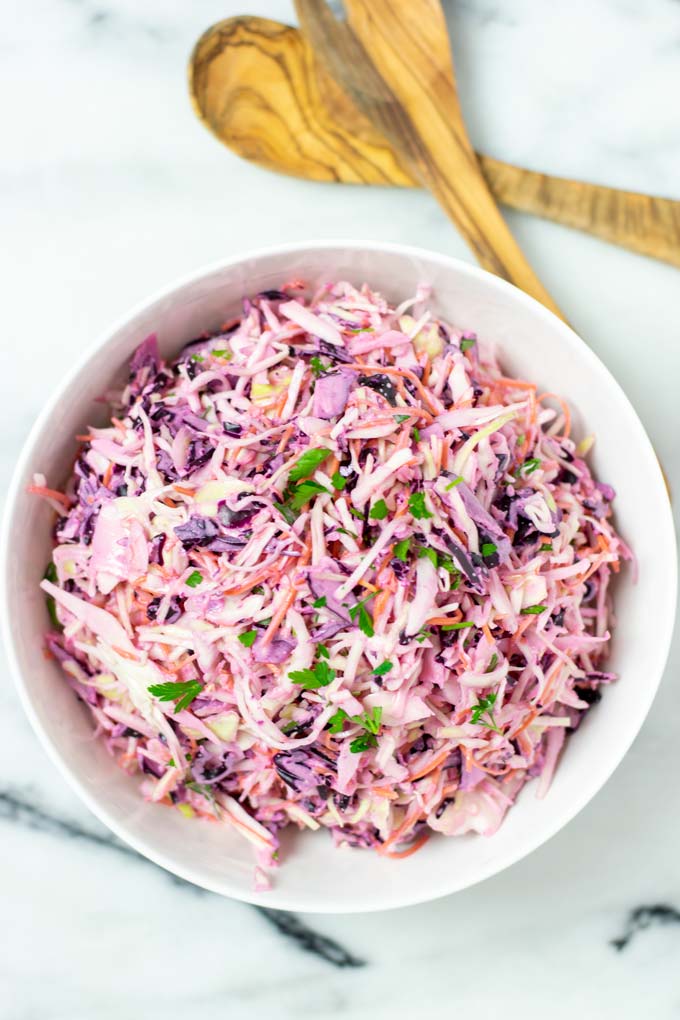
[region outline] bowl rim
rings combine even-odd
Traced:
[[[38,739],[60,773],[94,815],[127,845],[165,870],[214,893],[259,906],[310,913],[365,913],[420,904],[469,888],[497,874],[531,854],[565,827],[607,783],[641,730],[662,679],[672,642],[677,598],[677,544],[670,501],[665,479],[647,432],[626,393],[599,357],[566,322],[514,285],[466,261],[422,247],[391,242],[338,238],[273,244],[251,249],[204,265],[181,276],[136,303],[96,336],[58,381],[23,442],[8,489],[0,536],[0,615],[8,661],[21,704]],[[112,816],[107,806],[85,789],[77,773],[63,760],[47,729],[40,722],[25,684],[9,622],[8,604],[12,596],[10,569],[11,530],[15,506],[25,480],[25,471],[34,454],[36,442],[66,391],[104,347],[125,326],[152,305],[209,276],[238,265],[276,255],[295,255],[341,249],[369,251],[434,262],[460,275],[481,279],[546,320],[568,346],[577,347],[581,356],[605,375],[612,392],[616,392],[629,414],[630,424],[654,466],[659,497],[657,522],[671,566],[668,579],[668,596],[660,607],[654,667],[646,696],[626,743],[592,784],[584,783],[582,792],[552,826],[485,865],[471,881],[457,882],[454,877],[424,895],[399,889],[377,905],[354,905],[330,897],[325,902],[301,904],[285,894],[273,893],[241,888],[227,879],[219,883],[202,878],[199,869],[170,862],[163,852],[148,847],[145,839],[129,831],[125,823]]]

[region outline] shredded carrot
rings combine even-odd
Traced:
[[[291,582],[289,590],[286,594],[279,607],[274,614],[270,623],[262,638],[262,646],[265,647],[270,643],[273,637],[281,625],[290,607],[295,600],[300,583]],[[309,561],[311,557],[311,546],[307,544],[301,556],[297,561],[296,566],[298,567],[305,566]]]
[[[27,487],[27,491],[32,494],[53,499],[59,502],[68,509],[72,506],[71,502],[65,494],[53,489],[43,486],[41,486],[32,484]]]
[[[428,832],[424,832],[412,846],[402,851],[390,851],[385,855],[392,859],[402,859],[413,855],[425,845],[429,839],[431,834]]]
[[[446,747],[427,764],[414,773],[409,774],[409,781],[413,782],[418,779],[422,778],[428,774],[444,762],[451,753],[451,747]]]
[[[439,626],[444,626],[459,622],[462,618],[462,612],[458,609],[446,616],[439,616],[429,617],[427,620],[428,625]]]

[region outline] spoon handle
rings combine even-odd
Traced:
[[[563,318],[562,314],[529,264],[506,224],[483,177],[466,131],[454,81],[447,29],[438,0],[347,0],[349,24],[390,93],[365,99],[366,111],[387,130],[391,141],[404,156],[416,177],[432,192],[465,239],[482,267],[516,285]]]
[[[589,233],[609,242],[680,267],[680,201],[558,177],[514,166],[486,156],[478,156],[482,171],[497,200],[510,207],[545,218]]]

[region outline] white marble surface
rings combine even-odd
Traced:
[[[335,939],[367,965],[343,969],[310,952],[253,909],[179,885],[155,867],[118,848],[49,765],[7,683],[0,688],[0,897],[0,1017],[9,1020],[106,1020],[131,1015],[150,1020],[194,1013],[202,1020],[346,1016],[354,1020],[407,1017],[424,1013],[436,1020],[469,1013],[478,1020],[507,1016],[571,1018],[577,1009],[590,1018],[677,1017],[680,924],[652,924],[619,953],[609,943],[625,929],[630,910],[645,905],[680,905],[680,807],[678,755],[680,649],[676,640],[664,685],[636,744],[605,789],[565,831],[509,872],[447,900],[386,915],[313,918],[310,927]],[[215,142],[194,119],[187,100],[184,67],[193,39],[214,20],[245,11],[292,19],[289,3],[224,0],[32,0],[4,0],[0,68],[4,136],[0,152],[0,277],[3,281],[0,469],[5,482],[23,438],[57,376],[82,345],[129,305],[180,273],[250,245],[314,236],[359,236],[412,242],[467,257],[463,244],[427,195],[386,190],[350,190],[275,177],[239,161]],[[680,87],[680,4],[675,0],[605,0],[548,5],[541,0],[460,0],[449,8],[463,104],[475,144],[486,152],[540,169],[680,197],[680,135],[676,106]],[[548,224],[513,215],[512,226],[558,302],[626,389],[652,437],[676,492],[680,492],[678,271]]]

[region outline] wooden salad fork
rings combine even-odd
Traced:
[[[507,226],[484,179],[466,131],[457,95],[445,20],[438,0],[346,0],[347,20],[338,20],[323,0],[295,0],[302,27],[317,54],[360,109],[400,154],[414,177],[428,187],[464,237],[481,266],[518,286],[563,318],[562,314],[536,275]]]
[[[216,137],[237,155],[269,170],[317,181],[375,185],[414,186],[418,184],[383,135],[369,121],[316,58],[312,48],[298,28],[254,15],[226,19],[210,27],[196,43],[189,66],[190,93],[197,116]],[[680,201],[553,176],[523,168],[477,153],[479,165],[495,199],[509,207],[575,228],[642,254],[680,266]]]

